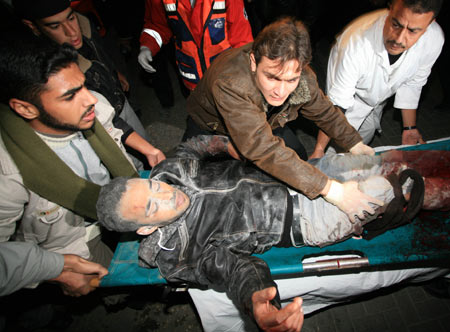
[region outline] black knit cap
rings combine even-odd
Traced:
[[[12,4],[17,15],[21,18],[31,20],[36,19],[40,19],[52,16],[61,12],[67,9],[70,5],[70,0],[12,0]]]

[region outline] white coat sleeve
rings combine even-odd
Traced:
[[[394,107],[400,109],[417,109],[421,94],[422,87],[426,84],[434,64],[441,52],[444,42],[444,35],[442,30],[436,22],[433,22],[428,28],[426,33],[421,37],[414,47],[418,47],[421,54],[419,57],[420,62],[413,76],[400,86],[396,93],[394,104]]]
[[[326,94],[334,104],[344,109],[350,108],[354,103],[354,98],[358,81],[362,74],[362,70],[366,65],[364,61],[365,55],[364,56],[365,49],[359,42],[351,38],[338,41],[333,47],[330,53],[327,70]]]

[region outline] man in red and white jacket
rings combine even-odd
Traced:
[[[242,0],[222,0],[218,1],[210,0],[146,0],[146,7],[143,30],[140,39],[141,48],[138,58],[140,65],[149,73],[156,72],[150,63],[163,45],[168,43],[172,37],[174,37],[177,65],[185,85],[189,90],[193,90],[215,57],[226,49],[239,47],[253,41],[252,32]]]

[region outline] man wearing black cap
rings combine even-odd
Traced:
[[[158,149],[152,146],[148,141],[145,129],[129,103],[124,93],[129,90],[129,85],[125,77],[116,70],[109,56],[103,50],[95,33],[91,28],[89,20],[72,9],[69,0],[13,0],[12,3],[15,11],[25,25],[29,27],[34,34],[39,36],[44,35],[60,44],[67,43],[73,46],[79,53],[78,65],[86,77],[86,86],[90,89],[98,92],[105,96],[116,111],[115,126],[123,130],[124,134],[122,140],[124,144],[144,155],[148,163],[152,167],[165,158],[164,154]]]

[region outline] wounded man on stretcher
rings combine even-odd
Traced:
[[[323,246],[344,240],[354,235],[362,235],[368,239],[389,229],[409,222],[420,209],[448,210],[450,206],[450,151],[390,151],[377,156],[331,155],[308,161],[331,178],[342,182],[353,181],[362,192],[384,202],[383,206],[371,205],[371,210],[351,222],[348,216],[337,207],[321,198],[310,199],[245,162],[223,157],[228,151],[230,142],[224,136],[198,136],[179,146],[174,155],[153,168],[150,179],[118,178],[102,188],[97,206],[99,220],[108,229],[121,232],[136,231],[141,235],[150,235],[142,239],[139,250],[140,265],[148,267],[156,267],[168,282],[184,282],[226,292],[241,310],[252,317],[264,331],[279,327],[298,332],[304,322],[300,297],[281,309],[275,283],[265,262],[251,254],[266,252],[270,247],[306,246]],[[218,157],[222,157],[218,162],[213,160]]]

